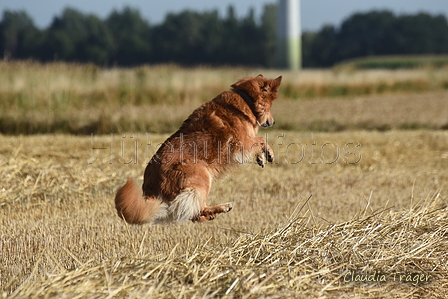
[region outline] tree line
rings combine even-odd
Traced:
[[[209,65],[233,65],[271,67],[275,67],[276,25],[276,4],[266,4],[259,18],[255,16],[254,10],[250,10],[246,16],[237,17],[233,6],[229,6],[224,17],[216,11],[197,12],[189,10],[168,14],[162,23],[153,25],[143,18],[137,9],[126,7],[121,10],[113,10],[104,20],[93,14],[85,14],[73,8],[67,8],[59,15],[54,18],[48,28],[40,29],[36,27],[31,17],[24,11],[4,11],[0,24],[0,54],[5,60],[14,59],[32,59],[44,62],[51,61],[88,62],[103,66],[133,66],[143,64],[174,63],[187,66],[202,64]],[[344,60],[359,57],[379,55],[436,54],[448,53],[448,23],[445,16],[422,13],[411,15],[397,15],[389,11],[372,11],[364,13],[356,13],[347,18],[338,26],[328,25],[316,32],[304,32],[302,36],[302,57],[304,67],[327,67]]]

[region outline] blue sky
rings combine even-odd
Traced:
[[[168,12],[178,12],[185,9],[200,11],[216,9],[224,16],[229,4],[233,4],[239,16],[246,15],[250,7],[254,8],[257,15],[261,13],[263,4],[277,1],[253,0],[236,0],[232,1],[224,0],[110,0],[71,0],[0,0],[0,12],[6,9],[15,10],[25,10],[34,20],[39,27],[47,27],[54,16],[60,14],[64,7],[69,6],[80,10],[85,13],[93,13],[101,17],[105,17],[114,9],[120,9],[127,5],[140,10],[143,17],[153,24],[160,23]],[[302,29],[307,30],[318,30],[325,24],[339,25],[343,19],[355,12],[377,9],[387,9],[399,14],[404,13],[413,13],[424,11],[433,14],[442,14],[448,17],[448,0],[301,0]]]

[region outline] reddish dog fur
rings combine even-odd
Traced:
[[[259,126],[266,128],[274,124],[271,108],[273,102],[276,98],[282,77],[271,80],[260,75],[254,78],[243,79],[232,85],[230,91],[223,92],[211,101],[204,104],[194,111],[176,132],[164,142],[148,164],[144,173],[143,196],[138,190],[133,180],[129,179],[125,185],[117,191],[115,202],[118,215],[129,223],[138,224],[156,221],[179,221],[188,220],[202,222],[215,219],[216,214],[229,212],[232,208],[232,204],[228,203],[207,207],[206,202],[213,180],[218,178],[232,166],[255,159],[260,166],[273,161],[274,157],[273,151],[264,138],[256,136]]]

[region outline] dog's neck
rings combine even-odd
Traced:
[[[254,103],[255,102],[254,98],[249,95],[246,91],[238,89],[233,89],[232,91],[240,96],[246,103],[249,107],[255,117],[257,118],[257,113],[256,115]]]

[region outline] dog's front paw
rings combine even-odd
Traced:
[[[274,155],[273,150],[269,147],[257,156],[257,164],[261,166],[262,167],[269,162],[270,163],[272,163],[274,160]]]
[[[274,160],[274,155],[273,150],[269,147],[265,152],[266,158],[269,163],[272,163]]]
[[[258,165],[260,165],[263,169],[265,164],[266,164],[266,160],[264,156],[264,155],[262,156],[257,156],[257,159],[256,160]]]

